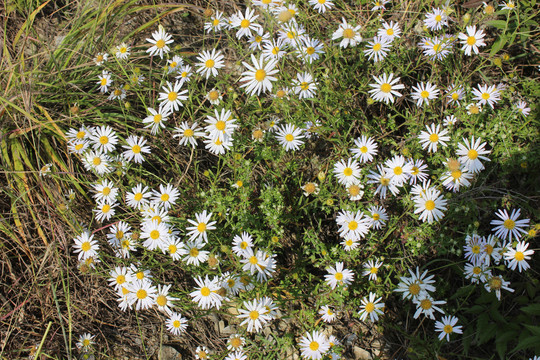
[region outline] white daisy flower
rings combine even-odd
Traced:
[[[353,47],[359,44],[362,40],[360,33],[361,26],[352,27],[354,26],[348,24],[344,17],[342,18],[342,22],[332,36],[332,40],[336,40],[342,37],[342,39],[339,45],[341,48],[345,48],[349,46]]]
[[[170,50],[168,45],[174,42],[171,35],[166,32],[162,25],[158,26],[158,31],[152,33],[152,39],[148,38],[146,40],[154,45],[145,51],[151,56],[159,55],[160,58],[163,59],[163,53],[167,54]]]
[[[93,213],[94,211],[96,220],[101,222],[105,221],[109,221],[114,214],[115,214],[115,210],[114,208],[119,205],[118,204],[112,203],[113,204],[103,201],[101,201],[97,203],[97,209],[93,209],[92,211]]]
[[[208,138],[214,141],[217,140],[223,141],[227,141],[231,139],[235,129],[239,126],[235,123],[237,119],[234,118],[231,111],[224,108],[219,113],[217,109],[214,109],[215,117],[208,115],[205,121],[208,124],[205,128],[208,134]]]
[[[306,36],[303,40],[303,45],[299,49],[297,53],[297,57],[302,60],[305,64],[306,63],[310,64],[319,59],[320,55],[324,53],[323,47],[323,43],[316,39]]]
[[[159,191],[153,190],[152,193],[152,201],[158,206],[162,207],[166,210],[169,210],[173,206],[175,202],[178,198],[180,194],[178,190],[170,184],[165,185],[159,184]]]
[[[462,50],[466,53],[464,54],[470,56],[473,50],[475,54],[479,54],[479,47],[482,47],[486,45],[484,41],[485,34],[483,30],[476,30],[476,25],[473,26],[467,26],[466,30],[467,34],[461,33],[457,36],[461,41],[462,46],[461,50]]]
[[[455,154],[459,156],[459,161],[463,164],[465,168],[474,174],[479,172],[484,169],[484,166],[480,160],[490,161],[490,159],[483,155],[490,154],[491,151],[485,150],[486,142],[481,143],[481,138],[475,139],[473,135],[470,141],[464,138],[463,139],[463,143],[458,143],[458,149]]]
[[[162,92],[159,93],[158,101],[160,101],[160,106],[166,111],[174,112],[179,110],[183,106],[182,101],[188,100],[187,92],[189,91],[185,90],[181,91],[182,82],[177,80],[174,85],[167,81],[166,84],[162,88]]]
[[[89,231],[85,231],[81,233],[81,234],[74,238],[74,252],[78,254],[78,260],[85,260],[89,258],[97,257],[97,252],[99,249],[99,245],[95,239],[94,241],[93,235]]]
[[[509,287],[510,283],[510,282],[505,280],[500,276],[498,276],[492,275],[488,277],[487,282],[484,283],[484,288],[489,292],[494,291],[498,300],[500,301],[501,297],[501,289],[508,290],[506,291],[514,292],[515,290]]]
[[[426,84],[422,83],[417,83],[417,87],[413,86],[413,91],[410,96],[415,100],[417,100],[416,105],[420,106],[424,104],[429,105],[429,101],[437,98],[439,91],[434,84],[427,82]]]
[[[500,93],[496,86],[492,85],[488,87],[488,85],[482,85],[478,84],[478,89],[473,89],[472,92],[475,97],[472,99],[478,101],[478,104],[483,105],[488,104],[493,109],[495,103],[500,100]]]
[[[303,129],[299,128],[292,124],[279,125],[276,132],[276,138],[280,144],[284,147],[286,151],[293,150],[299,150],[299,147],[305,142],[302,140],[304,138]]]
[[[238,309],[239,315],[236,316],[240,319],[244,319],[240,325],[241,326],[247,325],[247,332],[259,332],[266,323],[271,320],[267,313],[268,311],[264,305],[260,302],[255,299],[251,301],[244,301],[243,304],[246,310],[242,309]]]
[[[454,102],[459,106],[460,105],[460,101],[463,99],[465,91],[464,90],[462,86],[457,86],[453,84],[451,84],[447,89],[447,93],[446,95],[448,99],[448,103],[450,104]]]
[[[391,42],[396,38],[400,38],[401,30],[397,21],[395,24],[392,20],[389,25],[386,21],[385,21],[381,23],[382,27],[378,29],[377,36],[382,37],[386,39]]]
[[[426,192],[419,196],[414,199],[415,203],[415,214],[421,213],[419,219],[425,222],[432,223],[433,221],[437,221],[441,219],[444,215],[443,211],[447,210],[446,203],[447,205],[447,200],[441,195],[439,190],[432,188],[426,190]]]
[[[90,136],[90,140],[94,149],[101,152],[106,153],[111,152],[115,150],[115,146],[118,142],[118,138],[115,132],[111,127],[107,126],[103,126],[99,127],[96,127],[92,132]]]
[[[515,104],[514,105],[516,109],[514,110],[519,113],[520,113],[525,117],[527,117],[529,114],[531,110],[531,108],[526,105],[528,104],[524,101],[521,100]]]
[[[385,304],[381,302],[382,297],[377,298],[375,293],[370,292],[369,297],[364,297],[361,301],[361,308],[359,312],[360,318],[361,321],[365,321],[368,316],[369,316],[372,323],[378,320],[379,316],[383,314],[382,308],[384,308]]]
[[[208,213],[205,209],[200,213],[195,214],[196,221],[189,219],[186,221],[195,226],[188,227],[185,229],[189,231],[187,235],[189,235],[191,240],[195,239],[200,238],[206,242],[208,241],[207,236],[207,230],[214,230],[217,228],[213,225],[217,223],[214,221],[210,221],[211,217],[213,213]]]
[[[324,354],[326,354],[330,348],[330,345],[326,336],[321,332],[317,331],[313,331],[312,333],[307,332],[299,341],[299,345],[301,352],[302,356],[307,359],[319,360],[323,358]]]
[[[202,263],[206,262],[209,257],[209,251],[202,250],[205,244],[202,239],[198,238],[193,241],[188,241],[184,246],[184,252],[186,256],[183,259],[184,262],[189,265],[199,266]]]
[[[333,6],[334,8],[334,3],[330,0],[309,0],[309,5],[314,6],[312,7],[320,13],[324,13],[328,10],[330,10]]]
[[[412,165],[406,161],[406,159],[401,155],[397,155],[392,158],[384,162],[386,174],[390,177],[391,182],[400,188],[408,180],[411,175],[412,169]]]
[[[127,150],[122,153],[124,158],[128,161],[132,161],[141,164],[144,160],[143,154],[149,154],[151,151],[150,147],[144,145],[148,142],[144,137],[140,137],[132,135],[130,135],[126,140],[127,145],[121,146]]]
[[[534,249],[527,250],[529,243],[522,242],[518,242],[515,249],[509,246],[504,254],[504,258],[507,262],[507,266],[512,270],[518,269],[520,273],[523,269],[525,271],[531,267],[527,262],[528,259],[529,261],[534,253]]]
[[[327,305],[322,305],[318,313],[321,315],[323,321],[329,323],[333,322],[336,318],[336,314],[334,310]]]
[[[411,185],[415,185],[418,181],[423,182],[427,180],[429,176],[428,171],[428,167],[422,159],[418,159],[413,161],[414,160],[410,159],[409,163],[412,167],[411,174],[410,173],[409,184]]]
[[[403,84],[398,84],[400,77],[393,78],[393,72],[389,75],[385,74],[379,77],[373,76],[373,77],[377,84],[370,84],[368,85],[374,89],[368,90],[374,100],[379,101],[383,101],[387,104],[394,103],[394,96],[400,97],[402,94],[395,90],[406,88]]]
[[[131,48],[125,43],[122,43],[115,48],[114,52],[116,57],[119,59],[125,60],[126,59],[129,57]]]
[[[444,311],[436,305],[442,305],[446,304],[446,301],[442,300],[435,301],[429,294],[426,293],[421,296],[413,300],[413,303],[418,307],[413,317],[416,319],[422,314],[430,319],[435,320],[434,312],[436,311],[444,315]]]
[[[129,206],[133,208],[138,209],[147,204],[148,204],[151,194],[148,187],[145,185],[143,189],[143,184],[140,183],[131,189],[131,192],[126,192],[126,202]]]
[[[180,124],[180,126],[175,128],[173,138],[179,138],[179,145],[183,145],[187,146],[189,143],[194,149],[197,145],[196,137],[204,137],[205,133],[199,130],[198,123],[196,122],[191,125],[191,126],[185,121]]]
[[[277,64],[277,60],[271,59],[265,64],[265,58],[262,54],[258,61],[252,53],[251,57],[253,64],[253,66],[245,62],[242,63],[248,70],[242,73],[243,77],[239,80],[244,83],[239,87],[246,87],[246,92],[250,95],[260,95],[261,92],[271,92],[272,88],[272,83],[278,80],[272,75],[276,74],[280,71],[275,68]]]
[[[342,159],[334,165],[333,173],[335,174],[337,179],[339,183],[346,186],[357,182],[361,175],[359,166],[356,160],[352,158],[350,158],[346,161]]]
[[[135,308],[137,311],[151,308],[153,304],[153,300],[155,296],[157,290],[155,286],[148,280],[135,280],[126,286],[130,292],[127,296],[131,305],[135,304]]]
[[[213,140],[208,137],[204,140],[205,148],[210,152],[216,155],[221,155],[223,154],[232,147],[232,138],[224,139],[223,141],[219,139],[217,139]]]
[[[342,285],[347,286],[351,284],[354,278],[354,274],[351,270],[344,268],[342,262],[337,262],[335,267],[331,267],[327,268],[329,274],[325,275],[325,280],[328,285],[334,290],[338,285]]]
[[[151,134],[154,135],[158,133],[161,129],[165,128],[165,123],[168,119],[168,118],[172,113],[172,109],[165,107],[160,106],[157,110],[150,108],[146,109],[151,113],[147,117],[142,120],[143,124],[145,124],[145,128],[151,128]]]
[[[140,238],[145,241],[141,244],[149,250],[162,249],[166,248],[165,245],[169,237],[169,228],[165,222],[159,222],[156,220],[152,220],[143,222],[141,226],[141,231]]]
[[[187,323],[187,319],[183,317],[182,316],[181,314],[174,312],[170,312],[169,316],[165,323],[168,330],[174,335],[179,335],[184,332],[186,331],[188,325]]]
[[[197,302],[199,307],[204,310],[209,309],[214,307],[220,309],[223,298],[218,292],[221,288],[217,280],[217,279],[210,280],[206,274],[205,280],[199,276],[194,279],[197,284],[196,290],[190,293],[193,302]]]
[[[244,14],[240,11],[232,17],[232,28],[238,28],[236,35],[237,38],[240,39],[245,36],[248,37],[252,35],[252,31],[258,32],[262,27],[254,22],[258,17],[258,15],[255,15],[255,10],[251,9],[247,7]]]
[[[312,75],[307,72],[302,73],[304,74],[297,73],[297,79],[293,79],[292,85],[294,89],[295,94],[298,94],[300,99],[309,99],[314,98],[317,88],[318,84],[316,80]]]
[[[103,70],[101,75],[97,78],[99,79],[97,83],[99,85],[99,91],[103,93],[105,93],[108,91],[108,87],[113,83],[113,81],[109,72],[105,70]]]
[[[225,20],[223,16],[223,12],[219,11],[216,11],[211,17],[209,22],[205,23],[204,25],[204,29],[209,33],[213,31],[215,32],[219,32],[225,24]]]
[[[370,214],[368,217],[369,217],[370,222],[370,226],[376,229],[381,229],[385,224],[386,226],[386,221],[388,220],[388,216],[385,209],[381,206],[371,206],[368,210]]]
[[[440,145],[444,147],[447,146],[446,142],[450,141],[450,137],[446,135],[449,133],[447,130],[442,130],[440,125],[431,124],[430,126],[426,125],[426,131],[422,131],[418,137],[424,151],[427,147],[428,152],[437,152],[437,146]]]
[[[211,75],[215,78],[218,74],[218,69],[225,67],[224,60],[223,62],[224,57],[220,51],[216,51],[215,47],[212,52],[204,51],[195,59],[199,61],[196,65],[198,67],[197,72],[204,76],[208,79]]]
[[[104,63],[108,61],[108,57],[109,55],[108,53],[104,53],[100,52],[94,57],[94,61],[96,65],[96,66],[100,66],[104,64]]]
[[[175,79],[179,79],[182,84],[189,81],[192,75],[192,67],[189,65],[184,65],[179,68],[177,72],[178,74]]]
[[[350,149],[354,157],[359,159],[360,163],[366,163],[372,161],[374,157],[378,152],[378,146],[376,142],[370,137],[365,136],[367,135],[362,135],[362,136],[354,140],[355,148]]]
[[[99,183],[92,185],[93,188],[96,193],[92,196],[99,202],[103,202],[112,203],[116,202],[116,198],[118,194],[118,188],[115,187],[113,182],[107,179],[104,179]]]
[[[458,318],[454,316],[443,316],[441,321],[436,321],[435,326],[435,331],[440,332],[438,338],[442,341],[446,336],[446,340],[450,342],[450,334],[454,333],[461,334],[462,332],[462,326],[456,326]]]
[[[279,59],[286,55],[287,53],[286,49],[286,45],[282,39],[278,37],[278,39],[267,40],[263,42],[263,48],[262,55],[269,59]]]
[[[444,26],[448,26],[448,17],[444,10],[442,10],[439,8],[433,8],[431,12],[425,15],[426,19],[424,21],[424,25],[430,29],[430,30],[435,31],[440,30]]]
[[[364,270],[362,274],[364,276],[368,276],[369,280],[373,281],[377,280],[377,276],[379,269],[383,264],[382,262],[381,262],[377,259],[374,260],[370,260],[366,263],[364,265]]]
[[[378,62],[383,60],[386,56],[391,47],[391,42],[387,38],[375,36],[372,41],[368,41],[367,49],[363,51],[368,57],[369,61],[373,58],[374,62]]]
[[[496,236],[503,240],[512,241],[512,236],[517,240],[521,239],[522,234],[528,233],[523,229],[529,225],[530,219],[524,219],[518,220],[521,213],[521,209],[512,209],[510,216],[506,210],[499,209],[495,214],[499,219],[492,220],[490,224],[495,226],[492,230]]]

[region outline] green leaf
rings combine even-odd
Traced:
[[[492,46],[490,53],[490,56],[493,56],[503,48],[507,41],[507,40],[506,36],[501,35],[498,39]]]
[[[518,345],[513,350],[513,352],[517,352],[521,350],[536,347],[538,344],[538,337],[536,336],[528,336],[519,341]]]
[[[504,20],[492,20],[487,22],[487,25],[490,26],[500,29],[504,29],[506,26],[506,21]]]
[[[524,324],[524,325],[530,332],[536,336],[540,337],[540,326],[535,326]]]
[[[522,311],[529,315],[540,315],[540,304],[532,304],[521,308],[521,312]]]

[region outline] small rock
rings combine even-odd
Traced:
[[[353,349],[354,357],[355,355],[355,360],[369,360],[373,359],[370,353],[370,352],[367,351],[357,346],[356,345]]]
[[[158,354],[158,360],[179,360],[182,358],[181,355],[174,347],[163,345],[160,350]]]
[[[344,341],[345,345],[348,346],[352,346],[352,345],[357,338],[358,338],[356,334],[352,333],[351,333],[347,335],[346,334]]]

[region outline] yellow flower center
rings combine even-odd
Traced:
[[[429,310],[432,306],[432,302],[428,299],[423,299],[422,301],[421,299],[420,306],[425,310]]]
[[[388,186],[390,182],[390,179],[382,177],[381,176],[380,182],[382,186]]]
[[[199,250],[196,248],[191,248],[189,253],[191,257],[197,257],[199,254]]]
[[[467,43],[469,46],[473,46],[476,42],[476,38],[473,36],[469,36],[467,39]]]
[[[101,136],[99,140],[101,144],[105,145],[106,144],[110,141],[109,140],[107,136]]]
[[[366,153],[368,152],[368,148],[366,146],[362,146],[360,149],[360,152],[365,154]]]
[[[470,158],[468,159],[474,160],[478,158],[478,152],[474,149],[470,149],[467,154],[467,156]]]
[[[480,252],[480,246],[478,245],[474,245],[471,250],[474,254],[479,254]]]
[[[181,322],[178,320],[173,321],[173,324],[172,324],[174,328],[179,328],[181,326]]]
[[[373,213],[372,216],[373,220],[377,221],[378,220],[380,219],[380,215],[377,213]]]
[[[216,122],[215,126],[217,130],[223,131],[225,129],[226,125],[225,121],[220,120]]]
[[[244,28],[248,28],[250,25],[250,21],[246,19],[243,19],[240,24],[241,27]]]
[[[167,299],[165,295],[159,295],[156,299],[156,303],[157,305],[162,307],[166,305],[167,303]]]
[[[273,47],[272,52],[273,55],[277,55],[279,53],[280,49],[280,48],[276,46],[277,47]]]
[[[439,138],[438,134],[434,133],[430,135],[429,140],[434,143],[438,142]]]
[[[423,90],[420,94],[421,97],[424,98],[424,99],[429,97],[429,92],[425,90]]]
[[[213,59],[209,59],[205,62],[205,66],[208,68],[213,68],[215,64],[215,61]]]
[[[440,15],[436,15],[435,17],[435,21],[438,22],[440,22],[442,20],[442,16]]]
[[[250,263],[254,265],[258,263],[258,260],[256,256],[251,256],[249,260]]]
[[[502,281],[500,277],[496,276],[493,276],[489,281],[489,285],[491,289],[496,290],[500,290],[502,287]]]
[[[120,230],[116,232],[115,237],[118,239],[122,239],[124,236],[124,232]]]
[[[249,316],[252,321],[253,320],[257,320],[259,316],[259,312],[255,310],[254,310],[249,313]]]
[[[102,191],[103,195],[108,196],[110,194],[111,190],[109,187],[104,187]]]
[[[173,254],[175,254],[177,251],[177,246],[173,244],[170,244],[168,248],[170,253]]]
[[[315,341],[312,341],[309,346],[310,350],[315,351],[317,351],[319,347],[319,343]],[[319,0],[320,3],[321,0],[320,0]],[[322,0],[323,1],[325,0]]]
[[[455,181],[461,178],[462,174],[463,173],[459,170],[456,170],[451,172],[451,175],[454,180]]]
[[[233,348],[238,348],[240,347],[242,342],[240,338],[236,337],[231,339],[230,338],[230,343]]]
[[[197,229],[200,233],[205,232],[206,228],[206,224],[204,223],[199,223],[197,227]]]
[[[380,90],[385,93],[390,93],[391,89],[391,85],[387,83],[385,83],[381,85]]]
[[[525,256],[523,252],[517,251],[514,256],[514,259],[518,261],[523,261]]]
[[[348,229],[353,231],[357,229],[358,225],[359,224],[355,221],[353,220],[348,223]]]
[[[473,105],[469,107],[469,112],[472,114],[477,114],[480,112],[480,108],[477,105]]]
[[[82,251],[86,252],[90,250],[91,246],[90,242],[83,242],[81,246]]]
[[[425,206],[426,210],[431,211],[435,209],[435,202],[432,200],[427,200],[425,204]]]
[[[403,172],[403,171],[402,167],[398,166],[396,166],[393,170],[394,174],[397,176],[401,175]]]
[[[304,187],[304,191],[310,194],[314,192],[316,188],[315,185],[316,184],[311,183],[307,183]]]
[[[150,233],[150,238],[154,240],[158,239],[160,236],[160,232],[157,230],[152,230]]]
[[[355,32],[351,29],[348,28],[343,31],[343,37],[346,38],[351,39],[355,36]]]
[[[453,328],[452,326],[448,324],[449,325],[445,325],[443,329],[444,332],[448,334],[452,333],[453,332]]]
[[[143,300],[141,299],[145,299],[148,296],[147,291],[143,289],[139,289],[136,294],[137,298]]]
[[[305,91],[309,89],[309,84],[306,82],[302,82],[300,85],[301,89]]]
[[[394,30],[391,28],[390,28],[386,30],[387,35],[391,35],[390,36],[394,34]]]
[[[503,224],[504,227],[509,230],[513,230],[515,227],[515,222],[511,219],[506,219]]]
[[[209,288],[207,287],[202,287],[201,291],[201,295],[206,297],[210,295],[211,292]]]
[[[215,18],[217,19],[214,19],[212,23],[214,27],[218,26],[220,22],[219,19]]]
[[[286,134],[285,139],[286,141],[291,142],[294,140],[294,136],[291,134]]]
[[[352,184],[348,189],[349,194],[354,197],[355,196],[357,196],[360,192],[360,187],[358,185]]]
[[[127,52],[127,47],[123,46],[119,48],[120,52],[121,53],[123,54]]]
[[[134,200],[139,201],[143,198],[143,194],[139,192],[140,193],[136,193],[134,196]]]
[[[459,96],[460,95],[456,92],[454,92],[451,96],[453,100],[458,100]]]
[[[100,84],[102,85],[100,86],[104,86],[106,85],[108,81],[107,78],[102,78]]]
[[[184,133],[183,133],[185,137],[192,137],[194,135],[194,131],[190,129],[188,129],[184,130]]]
[[[266,77],[266,71],[262,69],[260,69],[255,72],[255,79],[260,82],[264,80]]]
[[[414,295],[418,295],[419,294],[421,289],[419,285],[416,283],[414,283],[410,285],[408,289],[409,289],[410,294]]]
[[[110,211],[111,207],[109,204],[105,204],[104,206],[103,204],[102,211],[104,213],[108,213]]]
[[[494,249],[492,245],[486,244],[485,247],[484,251],[489,255],[491,255]]]
[[[377,52],[381,50],[382,47],[381,43],[376,43],[373,47],[373,51]]]
[[[164,40],[163,39],[159,39],[156,43],[156,47],[159,49],[160,49],[164,48],[166,44]]]
[[[177,92],[171,91],[168,95],[168,100],[172,102],[176,100],[178,96]]]
[[[214,101],[218,99],[219,97],[219,93],[217,91],[213,90],[208,93],[209,100]]]
[[[345,242],[346,246],[351,246],[353,245],[353,241],[351,239],[347,239]]]
[[[374,311],[375,310],[375,306],[372,302],[368,302],[365,306],[365,311],[368,313],[370,313]]]
[[[313,55],[315,52],[315,48],[313,47],[307,47],[306,52],[309,55]]]
[[[116,283],[120,285],[124,283],[125,283],[126,279],[124,275],[118,275],[116,279]]]
[[[343,274],[341,272],[337,272],[336,274],[335,272],[335,276],[334,274],[336,280],[341,281],[343,278]]]
[[[373,274],[377,274],[378,272],[378,268],[376,267],[371,267],[370,269],[370,273]]]

